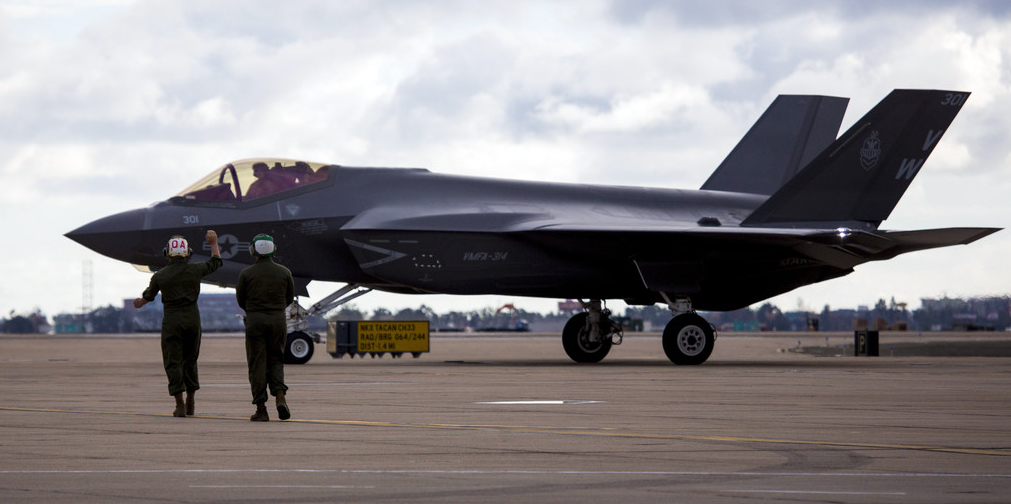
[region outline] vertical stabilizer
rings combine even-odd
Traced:
[[[876,228],[891,212],[968,97],[968,92],[932,90],[895,90],[884,99],[743,221],[743,226],[786,226],[820,224],[857,225]]]
[[[771,195],[825,148],[836,139],[848,102],[847,98],[810,95],[779,95],[700,189]]]

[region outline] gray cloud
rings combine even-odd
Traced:
[[[163,200],[226,161],[260,155],[297,157],[344,164],[423,166],[442,172],[595,183],[697,188],[778,93],[818,93],[852,97],[847,123],[855,120],[895,87],[965,88],[974,94],[894,215],[894,226],[1002,225],[1011,215],[1000,195],[1006,193],[1011,127],[1010,7],[1003,2],[675,2],[659,1],[554,3],[536,2],[255,2],[228,0],[211,2],[68,3],[47,13],[0,9],[0,161],[0,209],[16,235],[25,237],[25,252],[0,271],[15,284],[40,283],[28,275],[44,258],[71,278],[81,259],[95,256],[60,236],[71,228],[107,214]],[[134,295],[116,290],[145,279],[109,263],[97,278],[110,282],[95,298],[110,300]],[[958,253],[998,256],[1011,250],[999,234]],[[30,309],[20,294],[0,289],[0,309]],[[29,298],[71,307],[76,289],[52,300],[42,292]],[[33,214],[36,223],[19,222],[13,215]],[[845,278],[833,290],[847,291]]]
[[[920,16],[953,11],[962,11],[973,17],[980,16],[1002,18],[1011,17],[1011,6],[1002,0],[961,1],[939,0],[899,0],[888,2],[872,0],[835,0],[812,2],[805,0],[789,0],[773,2],[744,2],[733,0],[711,0],[704,2],[695,2],[687,0],[633,0],[629,1],[612,1],[609,14],[622,23],[639,24],[652,17],[662,17],[672,24],[705,28],[738,27],[748,28],[790,17],[804,17],[813,15],[823,19],[849,24],[873,21],[883,16],[891,17],[897,15],[908,19]]]

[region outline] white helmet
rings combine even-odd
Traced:
[[[189,257],[192,251],[189,247],[187,240],[179,235],[171,237],[167,245],[164,250],[164,255],[169,258],[180,257]]]
[[[255,236],[250,246],[250,254],[256,257],[268,257],[273,255],[276,249],[272,236],[262,233]]]

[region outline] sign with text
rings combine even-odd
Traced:
[[[386,321],[366,322],[362,321],[357,323],[357,349],[358,353],[375,352],[429,352],[429,321]]]

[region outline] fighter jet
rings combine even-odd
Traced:
[[[566,322],[560,339],[568,357],[579,363],[600,362],[621,339],[621,327],[611,319],[606,300],[622,300],[633,305],[667,304],[674,316],[664,330],[661,345],[674,364],[702,364],[714,349],[716,331],[697,311],[731,311],[803,286],[847,275],[861,263],[891,259],[901,253],[972,242],[999,230],[994,228],[956,228],[902,231],[879,229],[969,97],[967,92],[936,90],[895,90],[836,139],[848,99],[813,95],[787,95],[778,97],[699,190],[551,183],[444,175],[417,168],[354,167],[281,159],[249,159],[226,164],[165,201],[96,220],[65,235],[102,255],[154,270],[168,263],[161,250],[167,237],[178,234],[200,244],[207,228],[218,230],[224,265],[207,281],[233,287],[240,270],[253,261],[247,251],[252,236],[267,232],[280,244],[275,258],[291,270],[303,296],[310,280],[340,282],[348,284],[308,311],[328,309],[373,290],[408,294],[503,295],[581,300],[585,309]],[[304,356],[313,343],[302,335],[289,336],[289,350]],[[207,247],[194,256],[210,256]]]

